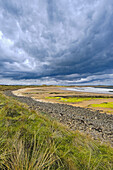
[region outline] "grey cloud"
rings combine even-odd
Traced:
[[[31,79],[36,79],[40,80],[46,77],[56,80],[60,82],[65,79],[65,81],[73,81],[75,83],[83,78],[83,80],[87,79],[90,83],[94,78],[96,82],[96,78],[92,77],[92,79],[86,78],[89,76],[102,73],[102,71],[104,75],[107,70],[112,74],[113,56],[113,39],[112,41],[113,33],[113,25],[112,21],[113,15],[113,4],[112,0],[95,0],[91,2],[90,0],[86,1],[80,0],[74,1],[76,0],[40,0],[32,0],[32,2],[29,0],[22,1],[12,0],[5,0],[7,1],[0,0],[0,30],[3,35],[0,39],[0,52],[1,50],[0,59],[0,70],[2,77],[9,78],[16,80]],[[69,78],[69,76],[74,74],[79,76]]]

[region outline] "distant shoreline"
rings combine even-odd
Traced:
[[[82,87],[78,86],[80,87],[67,87],[61,88],[59,89],[72,91],[83,92],[93,93],[106,94],[113,94],[113,87],[109,88],[107,86],[105,87],[94,87],[86,86],[88,87],[80,86]]]

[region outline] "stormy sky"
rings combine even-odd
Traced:
[[[64,84],[68,85],[85,84],[113,84],[113,0],[42,0],[0,0],[0,84]]]

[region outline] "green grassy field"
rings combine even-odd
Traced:
[[[105,103],[97,104],[91,104],[92,107],[97,107],[108,108],[113,109],[113,102],[103,102]]]
[[[7,170],[5,169],[12,170],[43,170],[47,169],[54,170],[96,170],[94,169],[101,170],[113,170],[113,148],[106,144],[102,144],[99,142],[93,140],[89,137],[76,131],[76,132],[71,131],[66,127],[62,125],[54,120],[40,113],[37,114],[35,111],[28,109],[27,105],[18,102],[13,99],[4,96],[1,91],[0,96],[0,169]]]
[[[76,102],[89,101],[87,100],[97,99],[97,98],[91,97],[45,97],[48,99],[54,99],[64,102],[74,103]],[[98,99],[102,99],[100,98],[98,98]]]

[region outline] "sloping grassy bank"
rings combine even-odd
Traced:
[[[99,169],[104,170],[113,169],[113,149],[109,146],[101,144],[98,142],[94,141],[89,137],[79,133],[80,132],[72,132],[67,128],[60,124],[40,114],[38,114],[34,111],[29,110],[25,104],[22,104],[10,98],[6,97],[0,92],[0,169],[19,170],[41,170],[45,169],[58,170],[84,170],[88,170]]]

